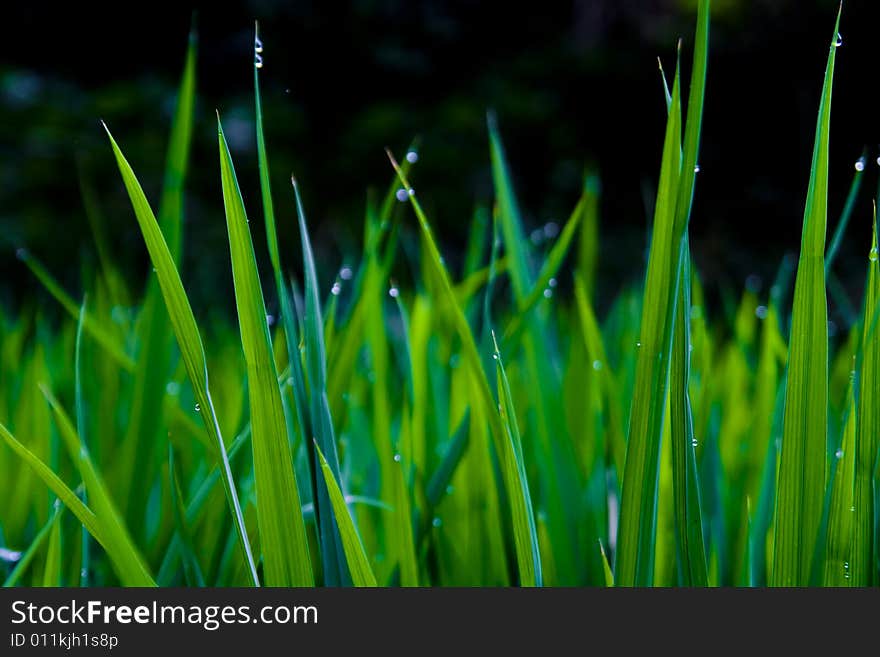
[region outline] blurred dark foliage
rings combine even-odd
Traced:
[[[252,63],[253,20],[258,17],[265,46],[262,83],[274,192],[287,265],[298,271],[299,262],[288,175],[298,174],[328,290],[333,269],[359,252],[367,187],[384,192],[392,177],[383,146],[401,154],[414,135],[422,139],[413,181],[452,263],[460,252],[475,205],[492,199],[485,120],[488,107],[497,112],[528,228],[566,219],[577,198],[584,168],[595,165],[602,177],[600,290],[605,301],[643,274],[647,230],[665,119],[657,56],[672,76],[677,38],[684,37],[684,75],[688,76],[696,0],[583,0],[519,8],[510,3],[384,0],[338,3],[249,1],[199,8],[198,106],[187,198],[185,281],[197,307],[228,303],[231,281],[219,183],[214,109],[219,108],[233,152],[261,259],[265,263],[253,128]],[[146,254],[99,120],[107,121],[154,203],[158,198],[167,136],[191,18],[190,8],[154,5],[136,12],[119,2],[113,9],[28,3],[4,6],[0,52],[0,303],[12,307],[43,293],[13,253],[25,245],[78,297],[94,251],[80,193],[80,177],[95,188],[117,259],[138,286],[147,270]],[[837,0],[714,0],[706,112],[691,242],[696,262],[709,288],[739,290],[748,274],[771,279],[785,253],[797,251],[821,83]],[[877,55],[880,3],[854,0],[845,5],[833,105],[830,238],[859,154],[868,147],[869,175],[837,267],[852,299],[860,299],[878,157]]]

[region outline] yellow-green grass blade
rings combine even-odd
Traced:
[[[877,584],[877,554],[878,546],[875,542],[876,502],[878,455],[880,448],[880,327],[880,265],[878,261],[878,244],[876,211],[875,207],[872,247],[870,252],[863,318],[862,339],[859,357],[857,381],[858,413],[856,423],[855,447],[854,528],[853,547],[851,563],[851,582],[853,586],[868,586]]]
[[[16,586],[21,580],[29,565],[33,562],[34,558],[50,535],[55,525],[59,524],[62,513],[66,506],[60,504],[56,506],[52,516],[40,530],[31,542],[27,549],[22,553],[14,568],[9,574],[2,584],[3,588],[8,588]]]
[[[645,286],[641,325],[620,512],[618,550],[615,562],[615,583],[621,586],[649,585],[653,580],[653,545],[655,537],[659,456],[663,426],[678,278],[680,274],[681,242],[689,221],[701,129],[709,39],[709,0],[701,0],[699,6],[683,153],[682,144],[680,75],[678,63],[669,107],[655,210],[652,240]]]
[[[82,502],[76,494],[38,457],[14,437],[4,425],[0,424],[0,435],[11,449],[23,459],[27,464],[48,487],[77,518],[106,550],[123,584],[135,586],[150,586],[154,584],[146,571],[137,566],[132,569],[128,568],[132,555],[121,551],[113,537],[105,536],[105,526],[94,512]]]
[[[451,318],[462,344],[463,359],[470,371],[470,380],[480,408],[488,422],[496,453],[500,455],[507,453],[506,441],[510,440],[500,414],[496,410],[496,404],[471,330],[463,311],[457,302],[450,278],[434,239],[429,222],[404,173],[389,150],[388,156],[408,196],[419,223],[427,252],[427,263],[439,281],[440,291],[450,310]],[[509,482],[505,481],[508,497],[524,494],[521,487],[510,488]]]
[[[857,455],[855,450],[857,414],[853,386],[850,385],[846,415],[842,439],[836,454],[836,461],[831,484],[831,495],[828,514],[823,573],[823,585],[834,587],[857,586],[852,570],[853,562],[855,506],[854,495],[855,467]]]
[[[257,586],[259,582],[235,485],[218,421],[210,393],[206,358],[200,334],[188,299],[172,256],[140,184],[116,142],[105,125],[117,163],[133,207],[146,246],[150,256],[186,370],[196,398],[196,409],[200,414],[223,466],[223,482],[239,544],[251,583]]]
[[[677,559],[681,583],[687,586],[707,586],[707,570],[703,537],[701,502],[695,452],[696,442],[694,431],[689,390],[690,370],[690,293],[691,281],[688,237],[686,232],[682,243],[681,270],[678,283],[678,294],[670,370],[670,435],[672,446],[672,467]]]
[[[807,586],[809,582],[817,536],[823,510],[826,463],[828,384],[828,324],[824,269],[825,238],[827,214],[829,138],[832,85],[840,17],[838,13],[826,68],[817,122],[809,185],[804,216],[801,249],[795,284],[782,440],[778,472],[774,556],[770,584],[776,586]]]
[[[307,538],[291,453],[264,303],[248,221],[229,150],[218,115],[218,138],[224,206],[229,240],[235,296],[242,346],[247,368],[251,427],[251,442],[254,464],[258,520],[263,557],[265,580],[269,586],[312,586],[314,582]]]
[[[377,587],[377,581],[371,568],[360,537],[351,517],[342,492],[328,463],[318,445],[316,443],[316,450],[319,461],[323,479],[326,485],[337,527],[339,531],[346,560],[353,584],[358,587]]]
[[[675,197],[677,192],[681,165],[679,72],[676,68],[672,105],[669,112],[656,205],[652,241],[645,288],[635,380],[632,401],[622,491],[617,552],[615,559],[615,581],[618,586],[650,585],[653,580],[653,547],[655,532],[659,458],[668,378],[668,367],[672,333],[672,314],[677,286],[679,243],[674,234]]]
[[[182,557],[185,579],[188,586],[204,586],[205,582],[193,544],[190,528],[186,518],[186,514],[180,490],[180,484],[175,460],[173,447],[169,444],[168,451],[168,468],[169,488],[171,503],[177,534],[180,538]]]
[[[519,575],[521,586],[529,587],[542,586],[543,581],[538,537],[523,457],[522,444],[508,379],[503,364],[500,352],[496,342],[494,356],[496,363],[497,386],[499,397],[499,412],[507,434],[507,440],[503,441],[503,450],[499,455],[502,471],[506,484],[513,522],[513,529]]]
[[[62,585],[62,564],[61,560],[62,550],[61,522],[53,523],[50,530],[49,540],[42,582],[42,587],[58,587]]]
[[[608,560],[603,544],[600,539],[599,543],[599,547],[603,565],[604,582],[606,587],[614,587],[614,575]]]
[[[82,360],[83,332],[86,314],[86,299],[84,298],[80,311],[76,334],[74,372],[76,423],[77,432],[84,444],[88,446],[86,426],[86,419],[85,402],[83,388],[83,370]],[[82,529],[81,542],[80,587],[88,586],[90,563],[90,541],[87,529],[83,525]],[[87,491],[83,491],[83,502],[88,504]]]
[[[396,549],[401,585],[405,587],[414,587],[419,586],[419,575],[418,560],[413,532],[413,517],[411,509],[410,494],[406,479],[401,454],[394,454],[390,475],[393,479],[392,483],[394,515],[391,521],[391,533],[392,539],[390,543]],[[408,409],[404,408],[404,417],[408,416]]]
[[[42,385],[41,389],[52,411],[61,437],[67,449],[69,456],[76,466],[84,484],[90,503],[105,539],[112,544],[115,552],[121,580],[128,586],[154,586],[155,583],[138,549],[134,543],[115,505],[103,480],[93,463],[87,447],[82,441],[69,417],[48,388]]]
[[[304,270],[304,292],[305,302],[303,335],[305,348],[306,372],[309,384],[310,414],[312,421],[312,435],[308,437],[307,444],[318,443],[335,477],[339,477],[339,463],[335,436],[327,393],[327,363],[316,268],[303,205],[295,179],[291,178],[295,200],[302,247]],[[321,513],[330,506],[326,484],[322,484],[323,479],[318,480],[316,505],[321,542],[322,561],[325,585],[348,585],[352,576],[346,569],[344,561],[344,547],[338,526],[332,523],[328,513]],[[320,466],[315,455],[313,459],[316,470]]]

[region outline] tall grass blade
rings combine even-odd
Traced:
[[[257,512],[266,584],[270,586],[312,586],[314,582],[308,544],[289,442],[264,302],[247,218],[229,150],[218,115],[218,136],[224,204],[229,240],[236,303],[242,346],[247,367],[250,408],[251,435],[257,503]]]
[[[774,556],[770,584],[774,586],[807,586],[809,582],[823,508],[826,458],[828,387],[828,327],[824,267],[825,238],[827,215],[829,139],[832,86],[840,17],[838,13],[828,59],[818,116],[810,179],[805,208],[800,258],[795,283],[782,441],[778,472]]]

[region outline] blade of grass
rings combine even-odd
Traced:
[[[825,237],[827,214],[829,138],[832,85],[840,17],[838,13],[828,58],[817,122],[809,186],[804,214],[801,250],[795,283],[782,442],[778,471],[774,559],[770,582],[774,586],[807,586],[809,582],[817,536],[823,510],[826,458],[828,387],[828,326],[824,269]]]
[[[270,586],[310,586],[314,585],[308,542],[301,510],[300,496],[295,476],[276,369],[266,317],[266,311],[246,214],[231,157],[218,115],[218,136],[224,204],[229,240],[236,304],[243,351],[247,368],[251,426],[251,439],[257,500],[257,511],[266,583]]]
[[[345,557],[352,580],[355,586],[362,587],[376,587],[377,583],[364,550],[360,537],[350,515],[344,496],[334,475],[320,448],[316,443],[315,447],[318,456],[323,479],[326,485],[336,524],[340,534]]]
[[[206,358],[200,334],[190,304],[171,254],[150,206],[134,173],[105,124],[112,148],[154,268],[186,370],[196,398],[196,407],[215,446],[223,467],[223,482],[241,552],[252,584],[259,585],[257,573],[224,443],[210,393]]]

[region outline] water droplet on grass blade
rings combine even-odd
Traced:
[[[266,314],[266,319],[268,326],[273,326],[275,322],[275,317],[270,314]]]
[[[260,53],[255,53],[254,64],[256,68],[261,69],[263,66],[263,60],[262,55],[258,54]]]
[[[335,296],[338,296],[341,292],[341,286],[339,282],[335,282],[332,287],[331,290],[331,294]]]
[[[168,395],[175,396],[179,394],[180,390],[180,386],[177,382],[173,381],[169,381],[166,385],[166,392]]]
[[[762,320],[766,318],[768,313],[768,309],[765,305],[760,305],[756,307],[755,313],[756,317]]]
[[[840,460],[844,455],[844,451],[842,448],[838,448],[835,453],[835,457]]]
[[[843,40],[842,36],[838,31],[837,35],[836,40],[834,44],[835,47],[839,47],[843,45]]]
[[[200,404],[198,403],[196,403],[194,407],[194,409],[196,412],[200,412],[201,408]]]
[[[409,163],[413,164],[417,162],[419,158],[419,156],[417,152],[413,150],[409,150],[406,155],[406,159]]]
[[[555,288],[557,285],[557,280],[554,278],[550,278],[548,282],[549,287],[551,288]]]
[[[592,366],[595,371],[598,371],[602,369],[602,362],[598,359],[593,361]]]
[[[396,193],[396,197],[398,201],[403,202],[407,201],[407,195],[408,197],[407,191],[403,188],[399,188]]]
[[[354,274],[352,270],[349,266],[345,265],[340,269],[339,275],[343,280],[350,280]]]
[[[876,248],[872,248],[869,255],[869,261],[872,262],[877,262],[878,260],[878,249]]]
[[[442,520],[438,517],[434,517],[432,521],[432,526],[435,528],[440,528],[442,524]]]
[[[401,461],[401,456],[399,453],[395,453],[393,457],[393,459],[395,462],[400,463]]]
[[[548,299],[552,297],[553,293],[552,289],[548,288],[546,288],[543,292],[543,294],[544,298]]]
[[[399,289],[396,287],[391,287],[389,290],[389,295],[393,298],[398,298],[399,296]]]
[[[699,173],[701,170],[701,168],[699,164],[696,164],[694,168],[694,173]]]
[[[698,440],[694,437],[691,442],[692,447],[696,448],[698,445]]]
[[[854,167],[857,172],[861,172],[864,171],[865,167],[865,159],[864,157],[860,157],[855,163]]]
[[[254,49],[255,53],[262,53],[263,51],[263,44],[260,38],[256,36],[254,43]]]

